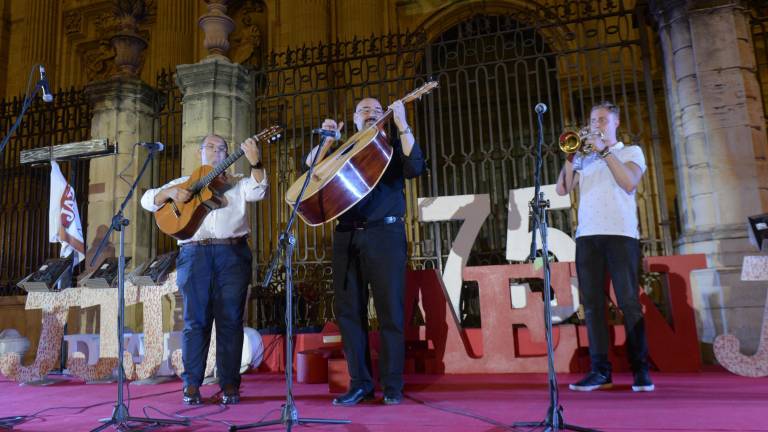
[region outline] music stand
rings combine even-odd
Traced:
[[[535,261],[536,249],[536,231],[541,236],[542,252],[541,256],[544,285],[543,290],[546,349],[547,353],[549,394],[550,404],[545,419],[537,422],[513,422],[513,428],[542,428],[546,432],[556,432],[562,430],[569,430],[581,432],[598,432],[597,430],[564,423],[563,414],[563,408],[559,402],[559,393],[557,385],[557,379],[554,364],[554,351],[553,346],[550,271],[548,252],[547,235],[548,226],[546,217],[549,206],[549,201],[544,199],[544,193],[540,191],[541,183],[541,166],[543,162],[542,154],[543,132],[543,124],[542,117],[546,108],[541,111],[537,110],[539,133],[537,151],[537,162],[535,167],[534,186],[534,196],[529,205],[531,214],[532,228],[532,236],[531,251],[528,259]]]
[[[274,253],[261,286],[266,288],[269,284],[276,269],[282,252],[284,259],[284,264],[286,275],[286,288],[285,292],[286,298],[285,314],[286,328],[286,364],[285,368],[286,390],[286,402],[283,406],[279,419],[240,425],[231,425],[228,431],[234,431],[280,424],[284,424],[288,432],[295,425],[315,423],[320,424],[350,424],[351,420],[346,420],[311,418],[300,418],[292,395],[293,365],[293,349],[292,340],[293,334],[292,330],[293,322],[293,300],[292,259],[293,250],[296,240],[291,230],[297,214],[297,210],[310,179],[322,147],[328,138],[324,138],[314,156],[301,189],[298,195],[294,206],[284,231],[280,235],[277,249]]]
[[[76,252],[64,258],[58,258],[48,259],[40,268],[17,283],[17,286],[28,292],[40,291],[44,292],[61,290],[60,282],[64,277],[68,270],[72,267],[73,261],[73,256]]]
[[[129,415],[128,408],[124,402],[123,389],[125,379],[123,366],[125,303],[124,289],[125,281],[125,230],[130,221],[122,213],[132,197],[140,179],[154,156],[154,150],[150,150],[135,180],[116,214],[113,217],[108,231],[103,238],[91,260],[91,267],[95,264],[99,255],[108,242],[113,230],[119,231],[118,278],[117,290],[118,302],[118,352],[117,379],[118,389],[117,400],[111,418],[99,420],[105,423],[91,431],[97,432],[113,425],[119,429],[130,428],[129,422],[148,423],[162,425],[189,425],[189,420],[156,419],[147,417],[133,417]]]

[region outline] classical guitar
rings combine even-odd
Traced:
[[[224,194],[232,186],[220,176],[224,171],[244,154],[243,150],[239,147],[236,151],[216,166],[202,165],[191,174],[188,180],[177,186],[187,189],[192,193],[192,197],[188,202],[178,205],[172,200],[168,200],[155,214],[155,221],[161,231],[179,240],[187,240],[193,236],[210,212],[226,205]],[[279,138],[282,132],[282,127],[275,125],[263,130],[253,137],[257,142],[262,143],[273,141]]]
[[[391,160],[393,149],[389,144],[387,136],[381,125],[392,116],[392,110],[388,109],[375,123],[355,134],[342,144],[332,153],[316,165],[302,199],[297,205],[297,199],[306,177],[306,173],[296,180],[286,192],[285,200],[291,207],[298,206],[297,213],[307,225],[314,226],[328,222],[338,217],[361,200],[372,191],[383,175]],[[439,85],[436,81],[430,81],[410,93],[400,100],[404,103],[408,103],[430,92]]]

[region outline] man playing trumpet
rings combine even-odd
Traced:
[[[588,391],[612,387],[611,365],[608,359],[609,338],[605,314],[605,274],[607,269],[613,284],[619,306],[623,313],[627,339],[628,354],[634,376],[632,390],[637,391],[654,391],[654,386],[650,378],[647,357],[648,351],[642,310],[640,305],[638,276],[641,254],[635,193],[646,167],[645,159],[641,148],[636,145],[625,145],[616,139],[616,131],[619,125],[620,108],[609,102],[602,102],[592,107],[590,114],[590,133],[585,137],[582,146],[591,148],[591,152],[571,153],[559,175],[556,190],[559,195],[566,195],[579,186],[578,225],[576,235],[576,264],[580,295],[585,311],[591,363],[591,371],[581,380],[569,386],[571,390]]]

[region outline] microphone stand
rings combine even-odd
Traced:
[[[6,135],[0,143],[0,155],[1,155],[13,134],[20,125],[26,112],[31,106],[33,102],[33,97],[38,91],[41,87],[41,82],[39,81],[31,94],[26,94],[24,99],[22,103],[22,107],[20,112],[16,119],[15,123],[11,127]],[[28,82],[27,90],[29,87],[29,80]],[[36,64],[33,69],[38,66]],[[0,162],[2,162],[1,158]]]
[[[547,238],[547,210],[551,204],[544,197],[544,193],[540,191],[541,183],[541,168],[543,161],[542,151],[543,139],[543,115],[547,108],[540,109],[538,104],[536,110],[538,121],[538,139],[534,183],[534,198],[529,202],[530,216],[532,223],[532,237],[531,250],[528,260],[534,263],[537,247],[536,234],[538,229],[541,239],[543,282],[545,333],[548,368],[549,397],[550,401],[545,420],[537,422],[513,422],[513,428],[542,428],[547,432],[556,432],[562,430],[569,430],[581,432],[598,432],[597,430],[564,423],[563,414],[563,408],[560,404],[558,387],[554,364],[554,352],[552,338],[552,319],[550,281],[550,271]]]
[[[285,315],[286,331],[286,364],[285,369],[286,391],[286,401],[282,408],[280,419],[230,426],[229,431],[234,431],[280,424],[285,425],[286,431],[290,431],[294,425],[303,425],[312,423],[321,424],[350,424],[351,420],[346,420],[311,418],[301,418],[298,413],[292,393],[293,375],[293,331],[293,291],[292,268],[292,255],[296,240],[291,230],[296,217],[298,207],[307,187],[321,150],[329,136],[321,140],[322,141],[314,156],[285,228],[280,235],[277,249],[274,253],[262,283],[263,289],[268,286],[277,267],[281,254],[284,256],[284,264],[286,275],[285,293],[286,297]]]
[[[124,289],[125,279],[125,230],[129,223],[129,219],[123,216],[123,212],[147,167],[154,157],[154,151],[149,151],[147,156],[135,180],[116,214],[114,215],[109,229],[100,243],[91,261],[91,267],[95,264],[98,257],[108,242],[112,231],[119,231],[118,288],[117,286],[118,306],[118,354],[117,379],[118,389],[117,400],[111,418],[99,420],[105,423],[90,432],[97,432],[113,425],[119,430],[133,430],[129,424],[132,422],[149,423],[157,425],[189,425],[189,420],[156,419],[147,417],[133,417],[129,415],[128,409],[124,401],[123,390],[125,378],[123,365],[125,305]]]

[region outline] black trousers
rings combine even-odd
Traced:
[[[335,293],[334,310],[341,331],[346,359],[351,380],[350,387],[359,387],[369,391],[374,389],[372,375],[368,336],[368,316],[367,311],[369,295],[368,285],[370,284],[379,325],[381,348],[379,355],[380,378],[385,394],[392,395],[402,392],[405,348],[404,343],[404,293],[407,252],[404,224],[399,221],[391,224],[372,227],[362,230],[336,231],[334,235],[333,252],[333,284]]]
[[[585,310],[592,370],[604,373],[612,370],[608,359],[609,337],[606,319],[606,306],[605,275],[607,270],[613,283],[619,307],[623,313],[629,359],[633,372],[648,370],[647,356],[648,352],[642,310],[639,300],[639,286],[638,275],[641,256],[639,240],[629,237],[613,235],[595,235],[576,238],[576,262],[580,296]]]

